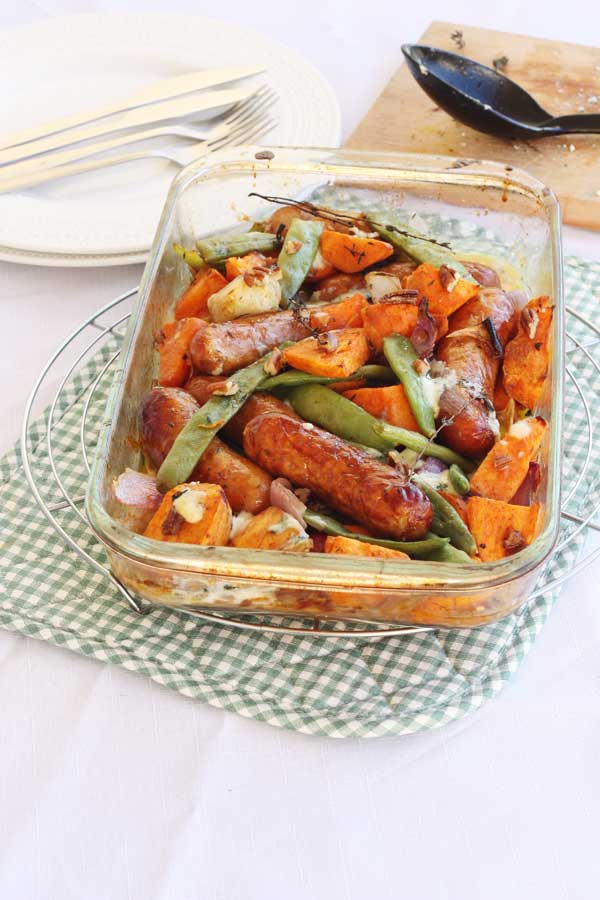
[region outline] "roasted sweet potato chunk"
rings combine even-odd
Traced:
[[[497,500],[510,501],[528,473],[529,465],[537,453],[547,427],[546,421],[539,417],[529,417],[520,420],[512,425],[505,437],[496,443],[488,453],[470,480],[471,490],[480,495]]]
[[[368,302],[364,294],[358,293],[349,296],[336,303],[329,304],[311,311],[309,321],[311,328],[321,333],[333,330],[337,330],[348,327],[358,328],[362,327],[362,310],[368,306]]]
[[[226,285],[226,279],[216,269],[208,268],[199,271],[194,280],[184,292],[177,302],[175,309],[175,318],[179,320],[190,317],[203,317],[208,315],[208,309],[207,302],[211,295]]]
[[[264,254],[254,251],[242,257],[231,257],[226,260],[225,266],[225,270],[227,281],[231,281],[238,276],[258,267],[269,267],[272,263],[274,259],[266,257]]]
[[[165,324],[157,337],[157,343],[159,354],[159,383],[164,386],[171,387],[181,387],[191,375],[192,369],[190,354],[190,345],[193,337],[200,330],[206,328],[207,322],[200,318],[192,317]]]
[[[405,278],[404,283],[405,288],[417,290],[419,294],[418,300],[427,299],[430,314],[437,315],[449,316],[462,305],[477,295],[479,289],[478,285],[457,277],[456,273],[444,266],[437,268],[430,264],[425,263],[418,266],[416,270]]]
[[[512,505],[502,501],[479,497],[470,497],[467,502],[467,519],[469,528],[475,539],[479,556],[483,562],[490,562],[512,555],[531,543],[536,536],[540,507],[537,503],[529,507]]]
[[[387,258],[393,254],[393,249],[392,245],[384,241],[372,238],[363,237],[331,231],[324,231],[321,237],[320,250],[323,257],[337,269],[342,272],[349,273],[359,272]]]
[[[374,304],[364,308],[362,314],[364,328],[368,339],[376,351],[381,352],[383,347],[383,338],[391,334],[398,334],[408,337],[412,334],[418,319],[418,307],[412,303],[402,302],[383,302]]]
[[[399,384],[385,387],[351,389],[344,392],[344,396],[363,408],[372,415],[389,423],[418,433],[420,429],[407,399],[403,385]]]
[[[548,297],[542,296],[530,301],[521,312],[516,335],[506,346],[503,366],[504,386],[507,394],[528,409],[533,410],[541,397],[548,370],[550,349],[549,345],[553,311]]]
[[[146,528],[144,535],[161,541],[203,545],[222,546],[228,543],[231,530],[232,518],[231,509],[223,490],[219,485],[195,482],[175,486],[166,493],[160,506]]]
[[[376,558],[389,558],[410,560],[410,557],[404,552],[343,536],[328,536],[325,541],[324,549],[326,553],[369,557]]]
[[[350,376],[369,360],[370,351],[365,332],[362,328],[347,328],[342,330],[326,332],[321,339],[309,337],[284,350],[283,357],[287,364],[301,371],[320,376],[342,378]]]
[[[240,548],[245,547],[269,550],[279,550],[295,552],[309,552],[313,542],[297,520],[279,508],[271,506],[252,518],[246,528],[231,541],[232,546]]]

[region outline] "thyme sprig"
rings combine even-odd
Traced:
[[[351,229],[358,222],[366,222],[364,213],[355,213],[335,211],[330,208],[306,201],[299,201],[292,198],[268,195],[264,195],[258,192],[251,192],[247,196],[256,197],[274,203],[282,205],[291,205],[306,213],[335,223]],[[394,225],[378,222],[371,218],[370,222],[382,228],[415,240],[423,240],[451,251],[451,244],[432,238],[417,234],[401,229]]]

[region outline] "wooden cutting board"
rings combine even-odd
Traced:
[[[346,144],[353,148],[421,152],[499,161],[527,170],[553,189],[560,199],[564,223],[600,230],[600,135],[575,135],[545,138],[537,141],[509,141],[481,134],[455,121],[435,105],[415,82],[406,65],[403,63]],[[442,22],[433,22],[418,42],[457,52],[491,67],[497,58],[508,57],[503,72],[533,94],[540,105],[555,115],[580,112],[600,113],[600,49]],[[460,31],[465,46],[459,48],[460,39],[450,36]]]

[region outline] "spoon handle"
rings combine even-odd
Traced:
[[[582,114],[580,115],[568,115],[552,118],[552,125],[561,127],[562,133],[600,133],[600,114]]]

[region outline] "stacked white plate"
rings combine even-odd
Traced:
[[[236,65],[264,64],[267,72],[260,78],[275,89],[280,99],[273,111],[280,124],[264,138],[269,145],[336,146],[340,138],[340,117],[338,103],[328,83],[306,60],[290,49],[253,32],[202,17],[152,15],[82,16],[49,19],[0,34],[0,83],[11,87],[0,93],[0,122],[10,132],[102,104],[116,102],[135,90],[156,81],[202,69]],[[31,264],[66,266],[106,266],[144,261],[151,243],[170,182],[177,170],[164,161],[146,160],[54,182],[12,194],[0,194],[0,259]]]

